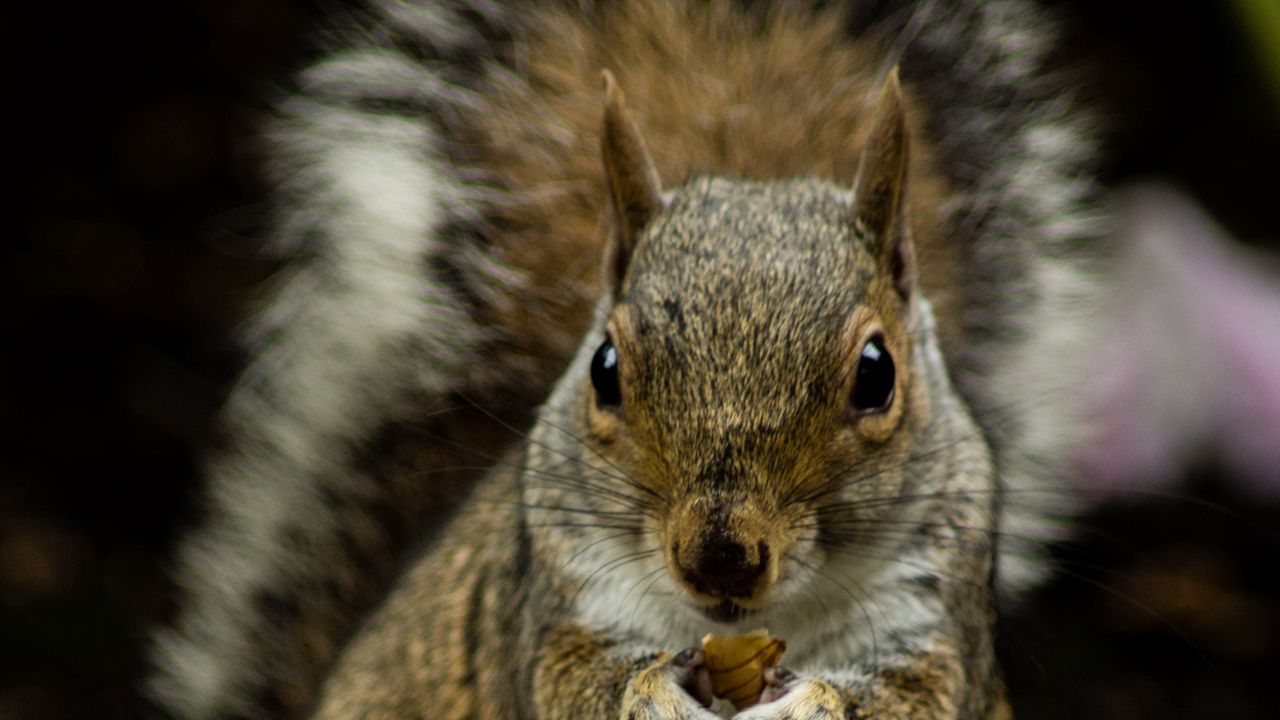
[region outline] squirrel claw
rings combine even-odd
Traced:
[[[710,673],[705,662],[705,655],[702,649],[695,647],[691,647],[680,652],[671,661],[674,666],[685,670],[685,676],[680,685],[696,700],[705,708],[710,707],[714,699]]]
[[[759,703],[735,715],[734,720],[834,720],[847,717],[846,704],[836,690],[826,681],[814,677],[803,678],[785,669],[775,668],[764,672],[765,688],[761,694]]]
[[[787,693],[797,677],[793,672],[783,667],[767,668],[763,673],[764,686],[756,704],[765,704],[781,698]]]
[[[703,654],[695,648],[676,654],[658,653],[651,662],[631,676],[625,689],[619,717],[625,720],[713,720],[717,717],[708,712],[712,699],[710,675]]]

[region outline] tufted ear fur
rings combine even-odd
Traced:
[[[854,204],[853,224],[857,236],[866,242],[886,270],[892,273],[897,289],[904,300],[909,297],[915,281],[914,255],[905,216],[905,196],[909,150],[909,142],[904,103],[898,76],[898,69],[894,68],[882,87],[869,121],[870,131],[862,152],[853,192]]]
[[[645,226],[661,208],[663,203],[659,176],[637,126],[626,110],[623,95],[610,71],[604,70],[602,74],[605,90],[605,101],[602,138],[602,155],[614,224],[611,253],[608,271],[614,292],[619,291],[632,253],[639,235]]]

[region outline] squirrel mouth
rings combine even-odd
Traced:
[[[701,608],[703,613],[713,620],[724,623],[731,623],[739,621],[755,613],[755,611],[737,604],[731,600],[725,600],[718,604]]]

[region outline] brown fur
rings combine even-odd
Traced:
[[[605,182],[598,152],[600,140],[601,70],[612,71],[650,148],[663,185],[669,187],[696,173],[760,180],[793,177],[826,178],[849,186],[854,179],[868,130],[867,123],[882,55],[875,46],[847,42],[838,8],[815,14],[783,4],[750,14],[729,0],[689,3],[642,1],[599,4],[586,16],[575,7],[550,2],[535,10],[528,35],[516,39],[516,68],[494,70],[479,90],[486,109],[457,128],[490,182],[507,193],[495,215],[494,256],[521,273],[524,283],[496,304],[496,314],[488,318],[516,343],[530,343],[533,356],[566,358],[582,334],[597,294],[603,245],[599,227]],[[910,223],[922,274],[921,281],[938,314],[944,349],[957,342],[954,298],[946,268],[955,267],[958,249],[941,244],[946,184],[937,171],[907,88],[907,116],[912,119]]]

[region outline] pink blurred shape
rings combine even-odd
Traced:
[[[1111,329],[1097,348],[1088,392],[1094,431],[1091,441],[1080,446],[1081,487],[1091,495],[1105,497],[1129,491],[1149,491],[1167,488],[1183,478],[1192,465],[1211,463],[1240,488],[1275,497],[1280,496],[1280,272],[1276,258],[1240,247],[1187,197],[1163,186],[1145,186],[1127,192],[1122,200],[1114,274],[1109,276]]]

